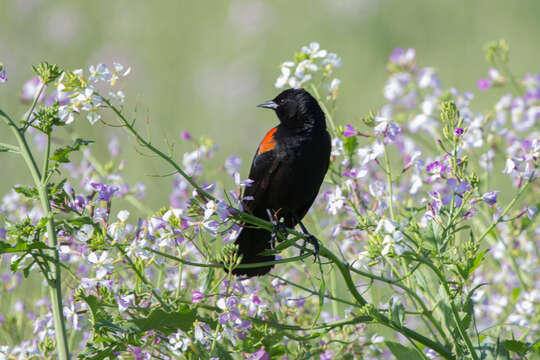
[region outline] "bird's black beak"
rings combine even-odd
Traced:
[[[267,101],[258,105],[257,106],[257,107],[273,109],[275,110],[278,106],[273,100],[268,100],[270,101]]]

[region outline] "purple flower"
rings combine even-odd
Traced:
[[[185,140],[191,140],[192,138],[191,134],[187,131],[183,131],[181,134],[181,138]]]
[[[46,106],[50,106],[54,105],[55,101],[59,103],[59,105],[67,105],[69,101],[71,92],[69,92],[63,91],[59,92],[58,91],[51,94],[46,98],[44,102]]]
[[[330,360],[334,359],[334,355],[331,351],[327,349],[319,356],[320,360]]]
[[[350,137],[354,136],[356,135],[356,131],[354,127],[352,125],[348,124],[345,126],[345,130],[343,136],[347,138]]]
[[[458,184],[456,179],[452,178],[447,180],[446,185],[447,190],[450,194],[446,196],[442,199],[442,204],[446,205],[451,203],[452,199],[454,200],[454,207],[460,207],[462,203],[462,197],[463,193],[471,190],[471,187],[469,183],[465,181],[463,181]]]
[[[37,94],[41,86],[41,82],[38,76],[35,77],[29,80],[23,85],[23,89],[21,95],[21,99],[24,100],[29,101],[33,101]],[[45,94],[44,90],[40,97],[39,101],[42,101]]]
[[[492,81],[486,78],[482,78],[477,81],[477,85],[478,89],[482,91],[486,91],[492,85]]]
[[[495,205],[497,202],[497,196],[499,192],[500,191],[488,191],[482,196],[482,200],[483,200],[488,204],[491,206]]]
[[[0,63],[0,82],[2,83],[6,83],[8,79],[7,80],[7,75],[5,67],[3,67]]]
[[[225,162],[225,168],[227,172],[231,175],[235,174],[236,173],[241,169],[242,165],[242,161],[238,156],[232,155],[227,158]]]
[[[441,161],[434,161],[426,165],[426,172],[427,172],[432,176],[429,176],[426,180],[426,182],[430,183],[442,177],[441,176],[446,170],[446,166],[445,164],[440,162]]]
[[[455,128],[454,133],[455,136],[457,137],[461,136],[464,132],[464,129],[462,128]]]
[[[199,291],[192,291],[192,303],[197,303],[201,302],[204,298],[204,294],[203,294]]]
[[[404,66],[410,65],[414,62],[416,53],[414,49],[410,48],[406,50],[402,48],[396,48],[392,53],[389,58],[389,61],[397,65]]]
[[[247,358],[247,360],[269,360],[271,359],[269,354],[266,352],[264,348],[260,348],[262,349],[256,351]]]
[[[105,184],[92,182],[90,184],[94,189],[98,191],[98,197],[97,201],[110,201],[115,192],[119,190],[118,187],[114,186],[109,186]]]

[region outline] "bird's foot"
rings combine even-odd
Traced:
[[[318,239],[313,235],[308,233],[303,234],[306,236],[303,240],[302,247],[304,247],[300,250],[300,256],[304,254],[304,250],[303,248],[305,248],[308,242],[313,245],[314,249],[313,250],[315,256],[317,256],[320,248]]]
[[[272,244],[273,244],[275,240],[280,241],[282,241],[282,237],[278,236],[280,235],[284,235],[282,236],[286,238],[287,234],[287,228],[284,222],[279,220],[279,218],[278,217],[271,214],[270,210],[267,210],[270,221],[273,225],[272,235],[271,240],[272,238]]]
[[[283,239],[279,236],[280,234],[284,236],[283,237],[286,237],[287,236],[287,232],[286,230],[287,228],[284,222],[278,221],[277,221],[273,223],[273,229],[272,236],[273,236],[275,240],[282,241]]]
[[[301,228],[304,235],[303,243],[302,247],[303,247],[300,252],[300,255],[303,255],[304,250],[303,248],[305,248],[307,243],[308,242],[313,245],[314,249],[313,252],[315,256],[315,260],[316,260],[320,249],[320,247],[318,239],[313,235],[308,232],[306,228],[300,220],[298,220],[298,222]]]

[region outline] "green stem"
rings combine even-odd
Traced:
[[[102,99],[107,105],[121,120],[123,124],[134,137],[143,145],[155,153],[167,162],[191,184],[197,191],[200,195],[210,200],[215,200],[215,198],[204,190],[183,170],[176,163],[172,158],[161,151],[155,147],[149,142],[144,139],[134,128],[117,108],[110,103],[108,99],[100,95]]]
[[[46,152],[43,161],[41,182],[44,183],[47,177],[48,170],[49,164],[49,160],[51,144],[51,135],[47,134]]]
[[[460,318],[453,299],[445,277],[434,264],[430,261],[422,257],[418,257],[418,260],[430,267],[438,278],[441,283],[442,284],[449,301],[457,328],[460,335],[465,342],[468,349],[470,353],[474,360],[479,360],[471,340],[463,326],[462,322]]]
[[[0,151],[4,149],[6,149],[3,151],[6,151],[10,152],[19,153],[20,151],[19,147],[10,144],[2,143],[0,141]]]
[[[384,145],[385,153],[385,163],[386,169],[385,173],[386,173],[389,190],[389,203],[391,218],[392,221],[395,221],[395,217],[393,203],[393,192],[392,175],[390,163],[389,156],[386,144]]]
[[[35,108],[39,99],[45,88],[45,84],[40,81],[40,87],[37,93],[25,118],[25,122],[23,130],[27,130],[25,129],[30,125],[29,121],[31,116],[32,115]]]
[[[182,264],[196,267],[209,268],[226,268],[226,266],[222,264],[198,263],[186,260],[180,258],[157,250],[150,248],[143,249],[178,262]],[[265,262],[245,264],[236,265],[235,268],[253,268],[285,263],[294,262],[307,258],[313,255],[309,253],[294,257],[277,260]]]
[[[411,338],[429,347],[447,359],[455,359],[454,355],[442,345],[420,334],[415,331],[404,326],[401,326],[393,322],[385,316],[379,313],[377,316],[377,321],[381,324],[401,333],[407,337]],[[367,302],[358,291],[351,277],[350,270],[350,265],[344,263],[325,247],[322,244],[319,251],[319,255],[328,259],[335,263],[342,275],[349,290],[358,303],[363,306],[367,304]]]
[[[531,182],[533,178],[534,173],[529,179],[520,189],[516,195],[505,208],[501,214],[497,219],[496,221],[492,223],[490,227],[480,236],[477,242],[479,243],[498,225],[512,208],[515,204],[519,198],[529,185]]]
[[[332,115],[328,110],[326,106],[322,100],[317,89],[314,84],[311,84],[311,88],[315,96],[318,101],[320,106],[325,114],[330,124],[331,128],[335,134],[336,130]]]
[[[156,299],[161,305],[164,308],[168,311],[170,310],[169,306],[165,303],[161,297],[155,290],[151,282],[142,274],[134,263],[124,250],[119,244],[115,244],[115,246],[121,253],[126,260],[137,276],[143,283],[151,288],[152,293]]]
[[[41,181],[41,176],[38,167],[29,147],[25,137],[10,117],[0,109],[0,114],[4,119],[6,124],[10,127],[18,142],[21,154],[30,172],[39,194],[40,202],[46,218],[47,218],[47,231],[49,243],[53,248],[53,255],[54,261],[53,265],[54,271],[54,275],[49,284],[49,293],[53,315],[56,339],[56,349],[60,360],[69,360],[69,351],[67,335],[63,313],[61,281],[61,269],[58,248],[58,244],[53,216],[50,205],[47,185]],[[30,114],[37,103],[37,99],[30,110]],[[39,93],[36,98],[39,98]]]
[[[149,214],[153,213],[153,211],[145,205],[138,199],[132,194],[128,194],[123,198],[130,203],[142,213]],[[101,177],[105,177],[108,175],[105,169],[101,163],[90,153],[84,155],[92,165],[97,172]],[[76,140],[78,137],[76,133],[72,133],[71,139]]]
[[[278,279],[290,285],[298,288],[310,293],[310,294],[314,295],[319,296],[319,292],[313,290],[291,281],[279,276],[270,274],[270,276]],[[334,300],[334,305],[338,302],[352,306],[357,307],[361,307],[359,304],[342,299],[331,295],[326,295],[325,293],[325,298],[332,300]],[[337,316],[337,312],[335,315]]]

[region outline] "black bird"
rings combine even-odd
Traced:
[[[272,100],[262,103],[258,107],[274,109],[281,123],[267,133],[260,144],[253,159],[249,177],[254,182],[244,190],[244,197],[253,197],[242,202],[245,210],[264,220],[269,220],[269,212],[279,221],[282,217],[284,226],[294,228],[299,222],[304,233],[308,233],[301,221],[308,211],[315,199],[329,166],[331,147],[331,138],[326,129],[325,116],[316,99],[303,89],[287,89]],[[242,259],[241,264],[264,262],[276,260],[274,255],[260,255],[264,250],[273,248],[274,238],[271,232],[262,229],[258,229],[246,224],[236,240]],[[263,275],[271,271],[272,265],[253,268],[235,268],[233,274],[249,277]],[[313,239],[317,248],[316,239]]]

